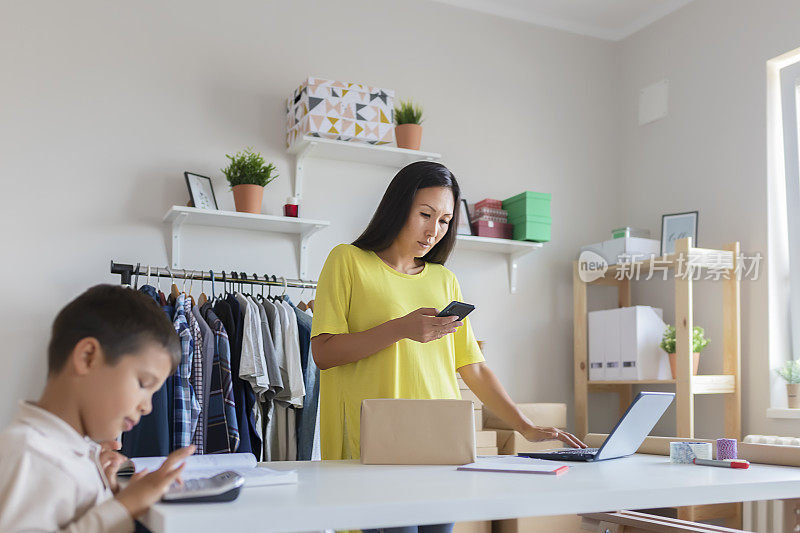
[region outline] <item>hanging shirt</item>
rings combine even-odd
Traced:
[[[195,305],[192,309],[192,313],[200,330],[200,338],[201,344],[200,357],[195,360],[195,368],[199,359],[200,364],[199,372],[201,379],[199,384],[195,385],[195,390],[199,389],[198,398],[200,405],[200,419],[198,422],[198,430],[195,434],[195,440],[198,441],[198,435],[204,436],[201,440],[204,451],[201,453],[208,453],[206,449],[207,439],[208,412],[211,384],[211,376],[213,368],[214,350],[214,336],[213,332],[202,315],[199,306]]]
[[[296,414],[297,440],[297,460],[311,460],[312,456],[319,397],[318,380],[319,373],[310,350],[310,336],[312,324],[312,320],[310,316],[292,304],[291,300],[285,299],[291,306],[296,317],[298,326],[301,368],[305,392],[302,409],[298,410]]]
[[[190,304],[183,293],[176,298],[175,309],[174,326],[181,340],[181,361],[175,373],[174,387],[174,428],[173,433],[174,449],[182,448],[191,444],[193,435],[193,419],[195,424],[199,413],[199,408],[190,381],[194,348],[193,331],[189,324],[187,310],[191,312]]]
[[[239,444],[239,433],[234,400],[230,363],[230,352],[228,336],[221,320],[211,308],[211,304],[205,303],[202,308],[207,322],[214,333],[214,352],[208,418],[207,445],[207,453],[233,453],[237,451]]]
[[[260,316],[257,309],[250,299],[236,292],[235,296],[243,313],[243,334],[239,376],[250,383],[254,393],[259,396],[269,389],[269,384],[264,356],[263,335],[260,324]]]
[[[193,311],[194,305],[189,298],[185,298],[185,311],[192,334],[192,345],[193,349],[190,379],[191,388],[194,399],[193,402],[191,432],[192,430],[192,442],[196,447],[195,454],[204,454],[204,430],[202,422],[203,387],[202,364],[203,355],[202,350],[203,339],[199,325]]]
[[[99,462],[100,446],[78,432],[63,419],[33,404],[21,401],[16,415],[11,423],[0,435],[0,531],[59,531],[79,533],[134,532],[134,522],[124,506],[114,498]]]
[[[321,460],[320,420],[319,397],[320,375],[320,369],[315,365],[316,369],[316,382],[315,391],[316,399],[316,417],[312,450],[311,460]],[[304,312],[313,319],[313,310],[309,307]],[[313,354],[310,347],[309,350],[309,357],[313,362]]]
[[[456,333],[425,343],[403,339],[361,360],[321,371],[320,395],[322,459],[351,459],[360,457],[360,407],[363,399],[383,398],[432,399],[460,399],[456,373],[457,368],[484,360],[475,339],[468,316]],[[344,244],[336,247],[329,254],[318,281],[311,338],[323,333],[342,334],[365,331],[423,307],[442,309],[452,300],[464,301],[455,275],[441,264],[427,263],[419,274],[411,275],[398,272],[383,262],[374,252]]]
[[[302,408],[305,394],[305,390],[301,365],[301,360],[299,342],[299,334],[297,318],[290,304],[284,301],[278,302],[281,319],[284,329],[283,335],[284,341],[284,351],[286,362],[286,368],[289,379],[288,386],[290,397],[288,401],[291,405],[298,408]]]

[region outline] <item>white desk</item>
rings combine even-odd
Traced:
[[[386,527],[533,516],[553,515],[800,497],[800,468],[760,465],[753,465],[747,470],[739,470],[671,464],[665,456],[638,455],[627,458],[593,463],[576,463],[565,475],[557,476],[456,471],[456,466],[366,466],[354,461],[292,462],[267,464],[274,469],[297,469],[300,484],[244,489],[236,502],[220,504],[184,505],[157,504],[144,518],[143,523],[155,533],[209,531],[231,533],[242,531],[278,532]]]

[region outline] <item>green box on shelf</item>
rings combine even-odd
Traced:
[[[543,217],[551,217],[551,212],[550,206],[551,200],[551,193],[540,193],[527,191],[502,201],[503,209],[507,211],[509,221],[532,216]]]
[[[513,240],[519,240],[541,242],[549,242],[551,239],[551,216],[543,216],[529,215],[531,216],[517,218],[513,220],[509,219],[509,223],[513,224]]]

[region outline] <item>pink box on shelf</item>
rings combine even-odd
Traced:
[[[486,208],[498,209],[502,209],[502,201],[494,199],[485,199],[480,201],[475,204],[475,209]]]
[[[479,236],[506,239],[511,239],[513,232],[513,226],[512,224],[480,220],[473,223],[473,233]]]

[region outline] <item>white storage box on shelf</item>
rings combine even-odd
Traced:
[[[626,262],[649,259],[652,256],[659,256],[660,250],[660,241],[658,240],[634,237],[624,237],[609,240],[581,247],[581,252],[586,251],[592,251],[602,256],[606,261],[610,265]]]
[[[630,307],[588,312],[589,381],[637,380],[668,380],[670,376],[667,356],[659,346],[666,325],[662,320],[663,313],[661,309],[647,306],[635,306]]]

